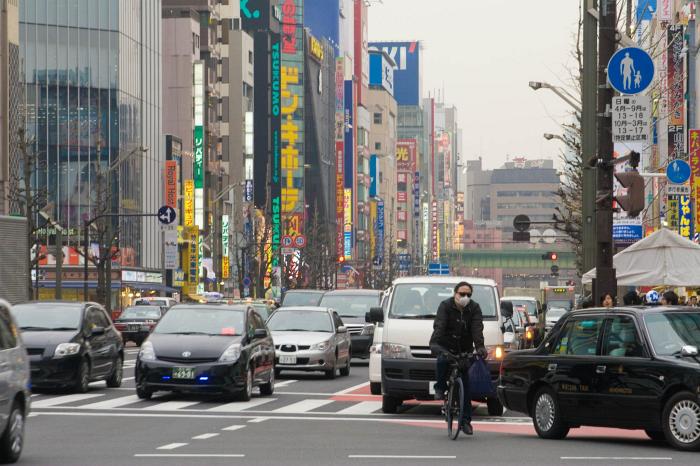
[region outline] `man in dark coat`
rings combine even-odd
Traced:
[[[449,361],[443,354],[447,351],[454,354],[465,353],[470,353],[476,349],[477,353],[485,359],[488,354],[484,344],[482,311],[478,303],[471,300],[473,289],[469,283],[461,282],[454,287],[454,296],[442,302],[439,306],[434,323],[434,329],[430,342],[431,349],[438,353],[437,362],[437,382],[435,386],[435,398],[439,400],[444,399],[447,383]],[[468,374],[466,370],[462,379],[464,387],[464,416],[461,422],[462,429],[466,435],[473,435],[473,430],[471,424],[471,399],[468,389]]]

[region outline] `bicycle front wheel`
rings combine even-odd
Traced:
[[[445,412],[448,430],[448,435],[450,439],[454,440],[458,437],[460,429],[460,423],[463,417],[464,388],[461,378],[456,378],[451,384],[448,391],[447,404]]]

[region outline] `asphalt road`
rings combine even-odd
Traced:
[[[107,389],[103,383],[96,383],[87,395],[38,394],[33,397],[32,413],[27,423],[26,445],[20,464],[35,465],[177,465],[201,464],[254,465],[453,465],[461,464],[572,465],[652,464],[697,465],[700,461],[698,454],[684,454],[648,440],[643,432],[593,428],[574,429],[567,440],[545,441],[536,437],[529,419],[517,413],[505,413],[504,418],[489,418],[484,407],[477,407],[474,423],[475,435],[468,438],[460,435],[456,441],[449,440],[437,404],[407,404],[398,415],[382,415],[380,398],[369,394],[366,362],[354,363],[350,376],[327,381],[321,374],[283,373],[277,382],[275,395],[268,397],[257,396],[247,403],[222,401],[215,398],[163,395],[157,394],[150,402],[136,399],[133,381],[133,364],[136,348],[129,348],[123,388]]]

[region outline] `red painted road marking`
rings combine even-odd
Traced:
[[[363,395],[358,395],[349,394],[345,395],[336,395],[329,398],[333,401],[346,401],[350,402],[367,401],[379,401],[383,400],[381,396]]]

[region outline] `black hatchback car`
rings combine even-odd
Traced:
[[[145,340],[165,312],[167,308],[154,305],[140,305],[127,307],[115,321],[115,326],[121,333],[124,342],[133,341],[138,347]]]
[[[697,352],[700,347],[700,312],[696,308],[674,307],[587,309],[567,313],[557,324],[537,349],[511,352],[503,359],[498,393],[502,403],[509,409],[531,414],[537,434],[543,438],[564,438],[571,428],[587,425],[633,429],[644,429],[650,438],[664,441],[681,450],[700,450],[700,359]]]
[[[212,393],[228,395],[237,395],[239,399],[246,401],[251,398],[253,387],[259,386],[262,395],[271,395],[274,390],[274,372],[275,350],[271,335],[262,319],[251,306],[214,304],[181,304],[173,307],[165,314],[146,341],[142,345],[137,360],[135,372],[137,397],[148,400],[156,390],[186,393]]]
[[[29,356],[32,388],[59,389],[70,388],[78,392],[88,392],[90,381],[105,380],[108,387],[119,387],[122,381],[123,361],[124,356],[122,339],[104,308],[100,304],[89,302],[50,302],[31,302],[14,306],[11,311],[16,320]]]

